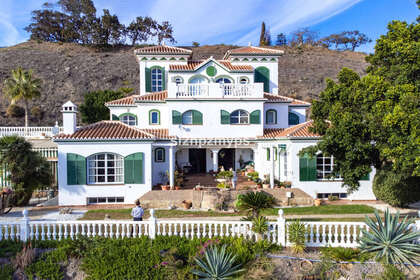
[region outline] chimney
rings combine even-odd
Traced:
[[[71,101],[67,101],[64,105],[62,105],[63,121],[63,133],[66,134],[73,134],[76,130],[76,122],[77,106],[73,103]]]

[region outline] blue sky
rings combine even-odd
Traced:
[[[396,19],[413,22],[419,13],[415,0],[222,0],[128,0],[93,0],[99,13],[105,8],[118,15],[122,23],[127,24],[137,16],[150,16],[160,21],[167,20],[171,22],[174,28],[177,45],[191,45],[191,41],[198,41],[201,45],[223,43],[228,44],[245,45],[251,42],[255,45],[258,41],[261,22],[265,21],[275,42],[275,35],[281,32],[288,33],[302,27],[309,27],[317,31],[322,36],[346,30],[360,30],[374,40],[386,32],[386,26],[389,21]],[[39,9],[46,0],[0,0],[0,46],[10,46],[27,40],[30,36],[22,29],[30,23],[30,12],[35,9]],[[374,42],[357,49],[360,51],[369,52],[373,51]]]

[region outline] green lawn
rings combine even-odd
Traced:
[[[322,206],[301,207],[287,208],[283,208],[285,215],[326,215],[349,214],[369,214],[374,213],[374,208],[364,205],[324,205]],[[236,216],[243,216],[246,215],[242,212],[235,213],[231,213],[212,211],[195,211],[173,210],[156,210],[154,215],[158,218],[178,218],[201,217],[213,217]],[[130,212],[131,214],[131,209],[97,209],[93,210],[89,210],[81,220],[104,220],[105,214],[109,214],[112,219],[131,219]],[[261,215],[270,216],[277,216],[278,212],[278,208],[274,208],[263,211]],[[146,219],[150,216],[148,211],[146,209],[144,218]],[[325,217],[325,219],[330,219],[334,217]]]

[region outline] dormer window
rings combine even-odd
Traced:
[[[137,122],[136,116],[132,114],[128,113],[124,114],[121,114],[119,118],[121,122],[130,126],[135,126]]]

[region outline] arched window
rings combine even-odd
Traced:
[[[163,89],[163,78],[164,80],[163,74],[161,69],[156,67],[151,69],[151,86],[152,92],[156,92],[164,90]]]
[[[216,83],[224,84],[228,83],[232,83],[232,80],[228,78],[224,77],[222,77],[217,79],[216,78]]]
[[[152,125],[159,125],[160,123],[160,113],[159,111],[154,109],[155,110],[150,110],[149,113],[149,124]]]
[[[288,115],[288,124],[291,125],[295,125],[299,124],[299,116],[296,114],[292,112],[289,112]]]
[[[195,76],[194,76],[189,79],[189,83],[194,84],[208,83],[210,81],[207,78],[201,75],[197,75]]]
[[[100,153],[89,156],[87,160],[88,164],[88,183],[91,184],[116,183],[124,183],[124,162],[123,157],[117,154],[109,153]]]
[[[277,111],[273,109],[270,109],[266,111],[266,124],[277,124]]]
[[[269,92],[270,90],[269,84],[270,80],[270,72],[268,68],[264,67],[259,67],[255,69],[254,74],[254,82],[257,83],[263,83],[264,85],[264,90],[265,92]]]
[[[182,124],[187,125],[202,125],[202,113],[198,111],[194,110],[190,110],[185,112],[182,114]]]
[[[135,126],[137,123],[137,119],[135,115],[130,113],[127,113],[120,115],[119,118],[120,121],[130,126]]]
[[[233,111],[230,115],[230,123],[233,124],[248,124],[249,122],[249,114],[247,111],[243,110],[235,110],[237,111]]]
[[[317,155],[316,159],[317,179],[331,179],[331,176],[333,172],[334,164],[334,158],[331,156],[327,157],[322,154],[322,153]]]
[[[240,77],[240,81],[239,79],[240,84],[248,84],[249,83],[249,79],[246,77]]]
[[[175,81],[176,85],[178,85],[182,83],[183,83],[182,78],[178,77],[174,79],[176,80]]]
[[[156,148],[155,151],[155,162],[165,162],[165,149],[163,148]]]

